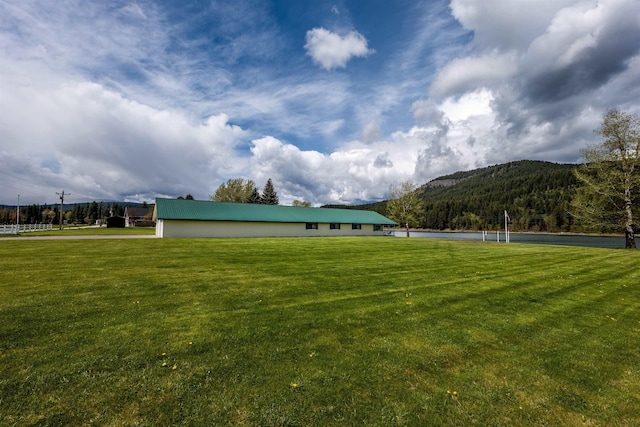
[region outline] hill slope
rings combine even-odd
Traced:
[[[417,225],[422,228],[442,230],[449,229],[498,229],[504,226],[504,211],[507,210],[512,220],[512,229],[517,230],[542,231],[571,231],[573,224],[569,209],[577,182],[573,170],[577,165],[523,160],[439,177],[421,186],[418,190],[420,197],[425,203],[425,209]],[[358,206],[359,208],[372,209],[386,215],[386,202]]]
[[[426,203],[425,215],[422,226],[426,228],[445,229],[486,229],[497,228],[503,224],[504,210],[508,211],[515,229],[538,231],[569,231],[572,224],[569,207],[577,181],[573,173],[574,165],[535,161],[518,161],[465,172],[461,172],[438,178],[422,186],[419,190],[421,197]]]

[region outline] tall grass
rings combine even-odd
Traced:
[[[467,425],[639,425],[640,417],[640,255],[631,251],[390,238],[305,238],[296,239],[230,239],[26,241],[0,241],[0,423],[8,425]]]

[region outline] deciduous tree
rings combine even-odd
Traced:
[[[605,114],[602,125],[594,131],[603,137],[602,144],[584,149],[583,154],[587,162],[576,169],[576,175],[583,184],[578,190],[572,204],[576,216],[584,223],[598,228],[603,231],[624,230],[625,236],[625,247],[636,248],[634,233],[635,218],[638,214],[637,202],[640,197],[640,115],[630,114],[613,109]]]
[[[387,204],[387,212],[390,218],[397,222],[405,228],[407,237],[409,237],[409,229],[418,224],[418,217],[422,207],[422,202],[418,197],[415,184],[410,181],[406,181],[399,184],[391,186],[389,197]]]
[[[235,179],[230,179],[225,183],[221,184],[217,189],[214,195],[210,196],[210,200],[221,202],[247,203],[249,200],[255,188],[255,183],[251,180],[245,180],[242,178],[237,178]]]

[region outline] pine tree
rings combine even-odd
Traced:
[[[254,187],[250,196],[249,195],[248,203],[253,204],[260,204],[262,203],[262,199],[257,189]]]
[[[279,205],[279,200],[276,192],[274,189],[273,184],[271,178],[269,178],[264,187],[261,199],[263,204],[275,205]]]

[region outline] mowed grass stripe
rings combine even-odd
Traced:
[[[487,425],[631,425],[640,423],[640,356],[637,343],[640,338],[640,256],[633,251],[390,238],[319,238],[315,239],[215,239],[0,242],[0,418],[7,425],[167,425],[171,424],[276,425],[425,425],[477,423]]]

